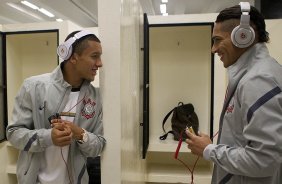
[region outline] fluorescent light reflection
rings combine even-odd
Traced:
[[[44,14],[45,15],[49,17],[54,17],[55,15],[43,8],[40,8],[33,4],[27,1],[21,1],[21,3],[35,10],[37,10]]]
[[[166,4],[161,4],[160,7],[160,11],[162,14],[166,13]]]
[[[40,8],[35,5],[27,1],[21,1],[21,3],[31,8],[36,10]]]
[[[27,1],[19,1],[23,4],[35,10],[37,10],[43,14],[49,17],[55,17],[55,15],[43,8],[39,8],[39,7]],[[42,18],[26,10],[20,6],[15,3],[5,3],[9,6],[15,9],[31,16],[37,19],[42,20],[43,20]],[[62,19],[58,18],[57,17],[56,21],[60,22],[64,21]]]
[[[38,19],[39,20],[44,20],[42,18],[32,13],[28,12],[19,6],[13,3],[6,3],[7,5],[15,9],[28,15],[33,17],[34,18]]]
[[[55,15],[43,8],[41,8],[37,10],[49,17],[54,17]]]

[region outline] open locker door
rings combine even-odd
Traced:
[[[147,14],[144,14],[144,73],[143,96],[143,143],[142,158],[145,159],[149,143],[149,26]]]
[[[5,51],[3,50],[4,46],[4,37],[2,32],[0,32],[0,70],[0,142],[4,140],[5,140],[5,128],[7,124],[7,116],[5,111],[4,110],[7,102],[6,101],[6,84],[5,75],[6,77],[5,71],[5,67],[6,65],[4,61],[5,61],[5,54],[4,56]]]

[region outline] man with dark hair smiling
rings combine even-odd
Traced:
[[[197,136],[186,131],[189,138],[186,141],[191,152],[213,162],[214,168],[212,180],[212,184],[278,184],[282,183],[282,96],[282,67],[277,61],[270,56],[266,44],[269,39],[264,19],[257,9],[244,2],[245,3],[222,10],[217,17],[212,35],[213,41],[212,52],[217,53],[225,68],[227,68],[229,81],[225,100],[220,118],[218,140],[217,144],[213,144],[208,135],[201,133]]]
[[[102,111],[102,105],[99,90],[90,84],[95,77],[98,70],[102,65],[101,55],[102,51],[100,40],[90,31],[83,30],[71,33],[66,39],[64,43],[59,46],[57,51],[59,55],[64,61],[51,73],[31,77],[25,80],[16,98],[12,115],[12,119],[7,128],[7,137],[11,144],[20,151],[17,167],[17,176],[19,184],[78,184],[76,183],[88,184],[89,179],[86,167],[86,163],[87,157],[97,157],[102,151],[106,142],[103,136]]]

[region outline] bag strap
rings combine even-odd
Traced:
[[[174,108],[169,112],[168,113],[163,120],[162,124],[162,128],[165,133],[165,134],[159,137],[161,140],[165,140],[170,132],[172,134],[174,135],[173,131],[172,130],[166,133],[165,128],[164,130],[164,126],[167,120],[172,113],[175,109],[176,107]],[[184,103],[183,102],[179,102],[177,107],[180,106],[180,105],[184,105]]]
[[[172,130],[159,137],[160,140],[165,140],[170,132],[172,134],[174,135],[173,131]]]
[[[179,106],[181,106],[185,104],[183,102],[179,102],[178,105]]]
[[[165,133],[166,133],[165,128],[164,130],[164,126],[168,118],[174,110],[176,108],[173,108],[165,117],[163,120],[162,124],[162,128]]]
[[[165,117],[163,120],[162,124],[162,128],[165,134],[159,137],[160,140],[165,140],[170,132],[172,134],[174,135],[172,130],[168,132],[165,131],[164,126],[169,116],[171,115],[175,108],[173,108]]]

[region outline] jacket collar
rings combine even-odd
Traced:
[[[232,79],[236,79],[244,70],[247,70],[257,62],[260,60],[256,59],[262,55],[269,55],[268,50],[265,43],[256,43],[255,45],[250,48],[239,57],[237,61],[232,65],[227,68],[228,73],[229,83]]]
[[[72,87],[68,82],[64,80],[62,69],[64,64],[64,62],[61,63],[55,68],[51,74],[51,77],[52,81],[61,85],[65,88],[69,88],[71,89]],[[85,86],[89,86],[90,85],[90,81],[84,80],[83,84],[82,84],[81,88]]]

